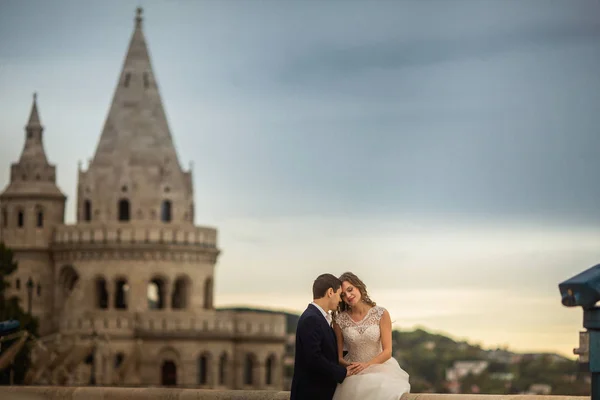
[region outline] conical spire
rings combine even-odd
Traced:
[[[128,164],[132,166],[159,166],[167,165],[171,168],[175,166],[180,167],[158,88],[156,83],[145,38],[142,29],[142,8],[137,8],[134,29],[123,65],[122,70],[96,151],[90,167]]]
[[[25,128],[26,135],[25,144],[20,159],[19,163],[28,162],[32,162],[42,164],[48,164],[45,152],[43,146],[43,141],[42,137],[43,131],[43,126],[41,125],[37,103],[37,93],[33,93],[33,102],[28,122]]]
[[[152,67],[148,49],[142,28],[142,10],[138,7],[134,22],[134,28],[108,114],[93,158],[86,171],[80,171],[78,182],[78,214],[82,219],[100,222],[162,223],[163,209],[173,210],[172,221],[187,224],[193,224],[193,189],[191,173],[183,171],[179,162]]]

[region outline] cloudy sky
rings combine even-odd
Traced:
[[[0,0],[0,186],[7,184],[10,165],[20,154],[33,91],[37,91],[48,157],[58,166],[58,184],[68,195],[68,221],[73,223],[77,165],[93,156],[132,31],[135,6],[144,6],[144,27],[161,93],[182,164],[193,162],[196,196],[197,223],[218,226],[223,254],[217,266],[216,305],[251,304],[301,311],[310,300],[311,282],[318,273],[353,271],[365,280],[373,298],[390,311],[396,326],[405,329],[420,326],[490,346],[507,345],[516,350],[548,350],[570,355],[582,325],[580,310],[561,307],[557,283],[600,261],[600,127],[600,4],[596,1],[497,1],[478,0],[380,1],[190,0],[90,1]]]

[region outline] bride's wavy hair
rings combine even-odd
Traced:
[[[350,272],[345,272],[338,278],[342,283],[346,281],[358,289],[361,295],[361,300],[367,304],[371,306],[376,306],[376,303],[369,297],[368,293],[367,288],[363,281],[358,278],[354,273]],[[338,306],[338,312],[348,311],[351,307],[347,305],[343,299]]]

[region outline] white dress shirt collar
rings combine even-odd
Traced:
[[[330,324],[331,326],[332,320],[331,315],[323,310],[319,305],[314,302],[309,303],[313,305],[322,313],[323,316],[326,320],[329,326]]]

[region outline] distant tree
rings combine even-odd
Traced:
[[[18,297],[14,296],[8,298],[6,294],[7,290],[10,286],[10,282],[6,279],[17,270],[18,264],[14,260],[14,256],[12,250],[6,247],[4,243],[0,243],[0,321],[15,319],[20,322],[21,329],[26,330],[32,334],[37,336],[38,326],[38,320],[21,308]],[[10,384],[11,369],[13,373],[13,384],[21,384],[30,365],[30,348],[26,344],[16,356],[12,367],[0,372],[0,384]],[[19,339],[16,339],[2,343],[2,349],[6,349]]]
[[[487,371],[490,373],[505,373],[509,372],[509,367],[510,366],[505,363],[495,361],[491,361],[488,366]]]

